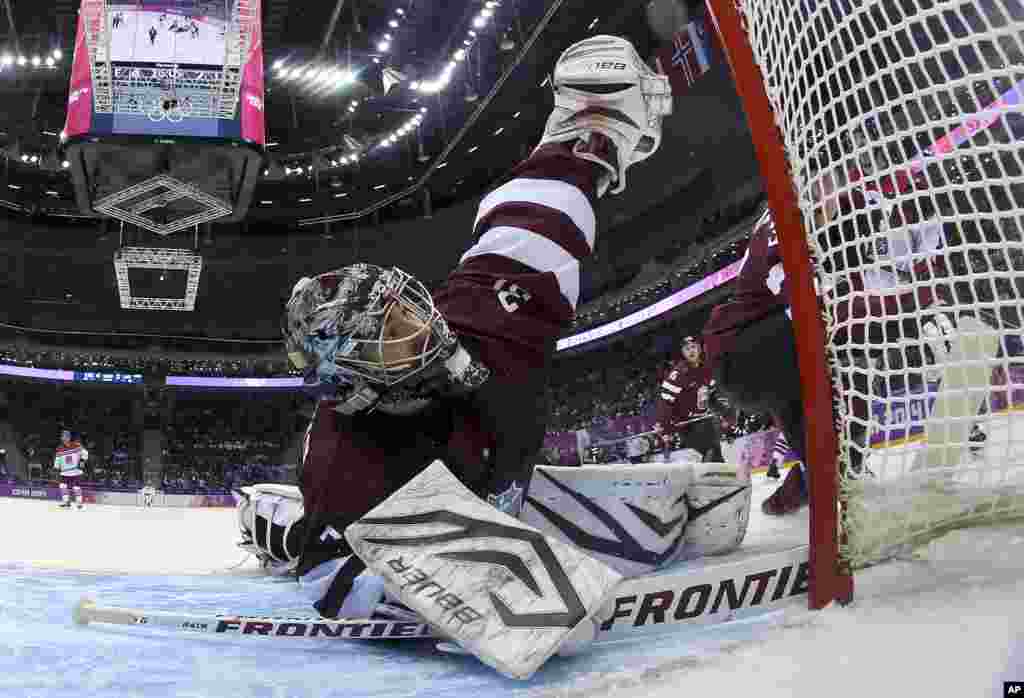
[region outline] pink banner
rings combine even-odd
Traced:
[[[63,137],[68,138],[87,133],[91,127],[93,107],[92,80],[89,54],[85,37],[84,16],[81,12],[78,18],[77,31],[72,68],[67,111]]]
[[[249,4],[253,11],[252,44],[245,64],[242,78],[240,111],[241,115],[241,134],[243,139],[261,145],[265,145],[264,85],[263,80],[264,71],[262,49],[262,33],[260,19],[260,0],[249,0]]]

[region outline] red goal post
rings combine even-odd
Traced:
[[[1020,0],[706,0],[747,116],[776,228],[791,296],[807,432],[806,456],[810,477],[810,607],[853,598],[853,571],[911,550],[955,528],[1024,518],[1024,427],[1015,427],[1013,413],[1024,407],[1024,352],[1021,348],[1024,264],[1024,124],[1008,118],[1024,101],[1024,5]],[[833,222],[813,221],[814,194],[827,175],[844,207]],[[987,445],[975,449],[967,434],[974,429],[988,429]]]
[[[743,101],[773,216],[792,296],[792,317],[799,350],[798,356],[804,405],[816,407],[805,410],[806,432],[810,437],[806,446],[806,465],[812,473],[823,473],[828,477],[810,477],[810,500],[809,561],[810,575],[809,604],[811,608],[821,608],[833,600],[847,602],[852,598],[853,580],[849,572],[841,569],[838,552],[839,514],[836,473],[838,448],[833,407],[833,395],[826,356],[825,331],[815,291],[815,275],[811,263],[784,144],[777,128],[765,85],[743,26],[743,21],[734,0],[709,0],[709,9],[732,69],[737,91]]]

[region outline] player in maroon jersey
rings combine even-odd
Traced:
[[[799,510],[807,501],[806,475],[802,465],[805,446],[804,410],[801,398],[796,344],[791,321],[789,292],[771,212],[767,209],[756,223],[730,299],[714,308],[704,331],[705,347],[715,380],[734,406],[745,411],[771,414],[782,428],[788,441],[800,456],[801,466],[792,468],[778,490],[761,505],[766,514],[779,515]],[[820,229],[839,215],[840,200],[834,195],[836,182],[833,177],[821,177],[814,188],[817,198],[815,225]],[[866,371],[850,370],[854,386],[866,394]],[[851,406],[854,414],[867,420],[867,403],[856,399]],[[854,420],[855,438],[863,438],[863,426]],[[852,467],[860,468],[859,455],[850,454],[857,459]],[[858,247],[835,246],[844,252]]]
[[[656,430],[660,432],[667,443],[671,443],[674,435],[678,437],[683,447],[697,450],[703,462],[724,462],[721,447],[721,439],[717,415],[711,411],[711,400],[714,383],[710,365],[706,362],[701,345],[696,337],[689,336],[684,339],[681,350],[683,356],[672,364],[662,380],[656,406]]]
[[[382,595],[382,579],[368,575],[341,535],[347,527],[438,458],[471,489],[506,513],[517,515],[544,435],[546,415],[544,392],[556,340],[571,319],[580,293],[579,263],[592,253],[596,234],[595,204],[602,194],[624,190],[626,168],[654,153],[660,142],[661,119],[672,107],[666,78],[651,73],[627,41],[595,36],[566,50],[554,72],[555,109],[533,154],[481,202],[475,224],[476,241],[444,283],[432,296],[419,281],[400,269],[358,264],[297,282],[287,307],[283,329],[290,359],[323,394],[306,436],[300,484],[304,508],[297,571],[323,616],[368,616]],[[633,65],[643,79],[629,85],[620,66]]]

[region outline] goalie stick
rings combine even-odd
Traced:
[[[717,564],[685,565],[623,580],[610,600],[595,617],[598,630],[593,644],[618,641],[629,635],[666,632],[686,626],[707,626],[764,615],[806,597],[808,578],[808,547],[802,547]],[[442,651],[455,650],[447,637],[424,622],[380,619],[329,620],[318,617],[283,617],[163,611],[97,606],[92,599],[84,597],[73,610],[74,621],[80,625],[100,623],[154,627],[196,635],[219,634],[236,637],[269,637],[275,639],[365,640],[432,639],[442,640]]]
[[[188,613],[97,606],[91,598],[83,597],[73,610],[73,620],[79,625],[98,623],[155,627],[195,634],[220,634],[236,636],[285,638],[314,638],[352,640],[424,639],[440,637],[429,625],[421,621],[406,621],[386,619],[357,619],[331,620],[318,617],[291,617]]]

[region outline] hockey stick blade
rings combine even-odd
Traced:
[[[428,624],[418,621],[404,621],[384,619],[357,619],[331,620],[318,617],[268,617],[239,615],[183,613],[115,607],[100,607],[89,597],[83,597],[74,608],[72,614],[74,622],[79,625],[97,623],[154,627],[194,634],[212,634],[254,637],[359,640],[422,639],[441,637]]]

